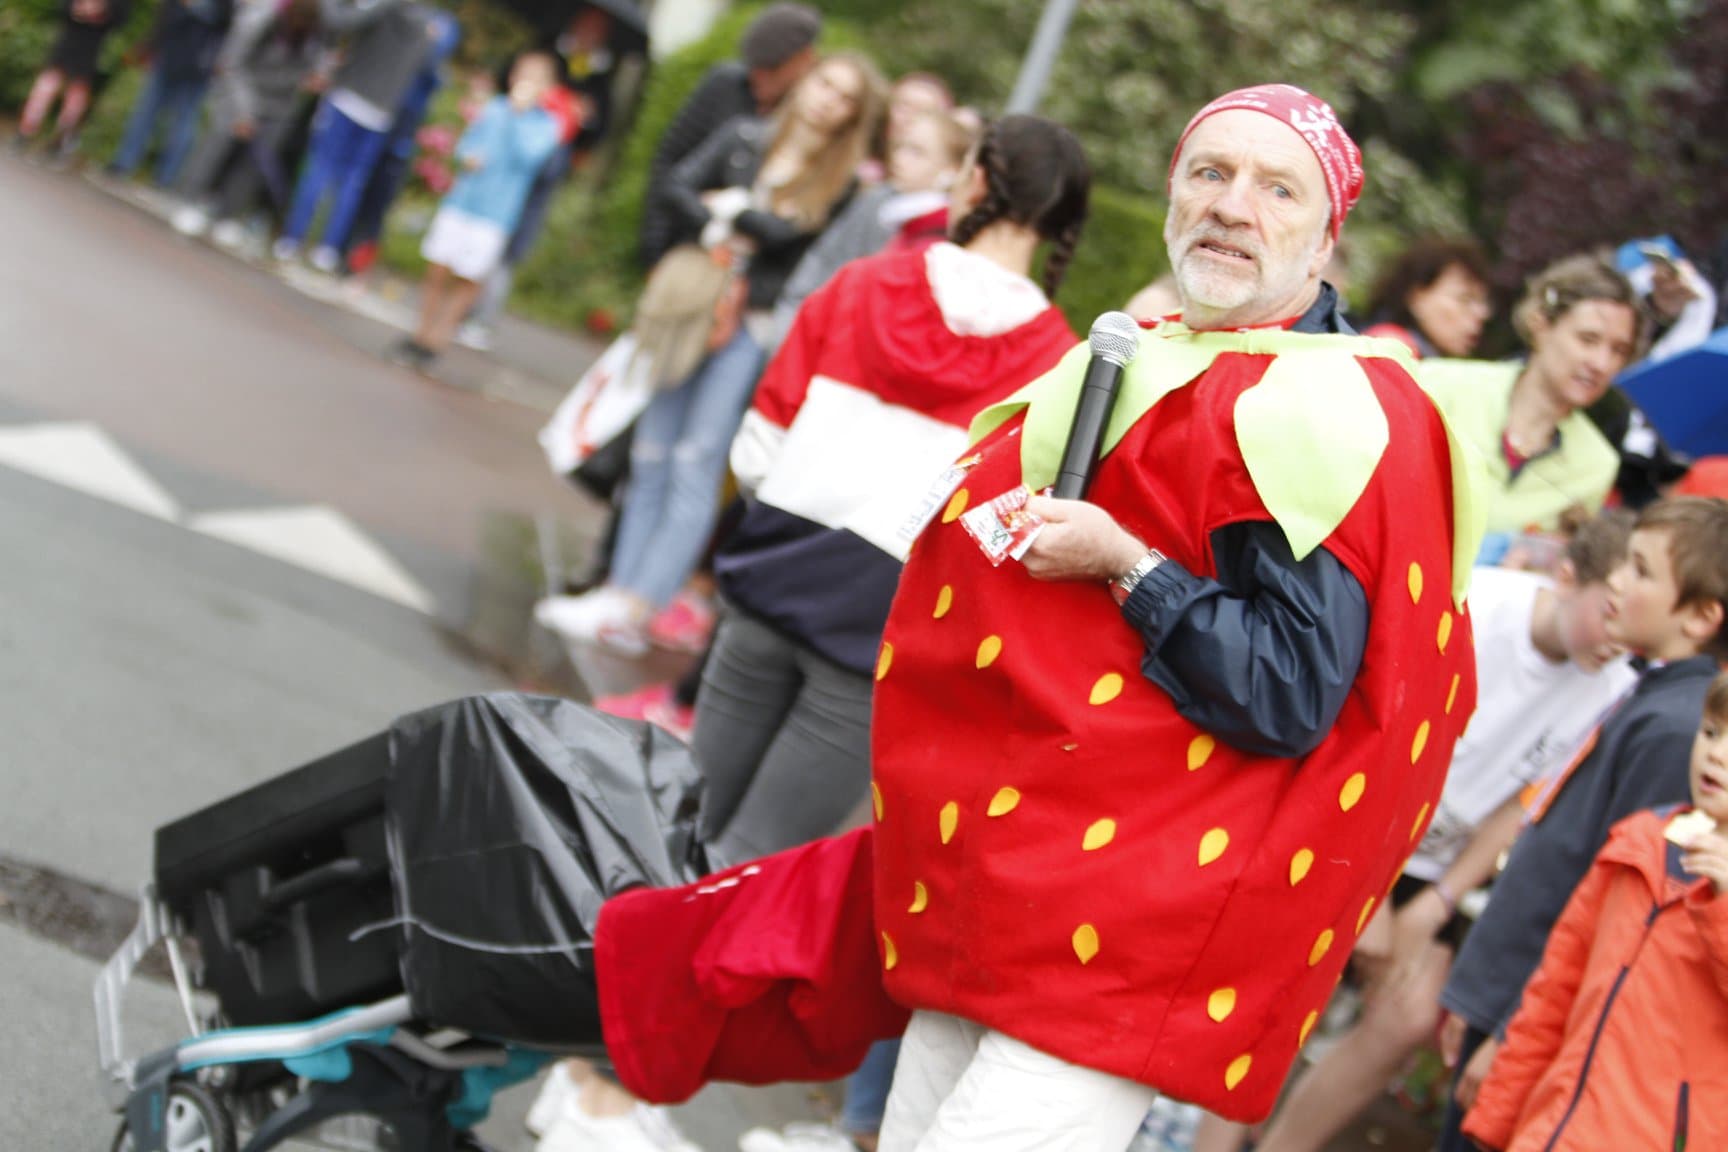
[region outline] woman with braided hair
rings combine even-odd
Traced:
[[[890,252],[852,262],[806,300],[765,376],[731,450],[731,465],[748,497],[745,516],[717,554],[716,570],[726,609],[697,701],[692,750],[707,780],[701,831],[715,862],[738,862],[798,845],[867,819],[872,672],[913,524],[943,513],[945,469],[964,452],[971,416],[1049,369],[1077,339],[1052,303],[1087,216],[1090,173],[1081,145],[1066,128],[1033,116],[1009,116],[991,125],[961,167],[950,200],[950,239],[921,251]],[[872,1146],[894,1067],[892,1043],[875,1053],[851,1086],[840,1132],[749,1133],[742,1145],[749,1152]],[[1039,249],[1047,249],[1041,285],[1029,278]]]

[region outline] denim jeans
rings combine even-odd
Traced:
[[[718,495],[727,465],[731,442],[749,405],[766,356],[742,325],[729,344],[708,356],[684,382],[657,394],[637,421],[631,457],[631,482],[623,509],[611,582],[640,596],[657,610],[669,604],[692,574],[703,553],[718,516]]]
[[[343,251],[350,229],[359,210],[366,186],[389,138],[389,132],[367,130],[326,101],[319,107],[310,151],[295,192],[283,238],[297,243],[305,238],[326,195],[334,197],[321,237],[321,246]]]
[[[165,188],[173,185],[195,139],[208,76],[165,77],[160,69],[151,69],[129,117],[122,141],[112,166],[117,174],[129,175],[141,166],[160,125],[166,118],[167,128],[159,150],[154,175],[155,184]]]
[[[901,1040],[896,1038],[877,1042],[872,1046],[863,1063],[847,1081],[845,1101],[839,1123],[840,1130],[851,1136],[879,1134],[900,1051]]]

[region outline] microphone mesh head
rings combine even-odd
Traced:
[[[1099,315],[1091,326],[1088,343],[1093,357],[1102,358],[1123,367],[1130,363],[1137,353],[1142,331],[1138,323],[1126,312],[1112,311]]]

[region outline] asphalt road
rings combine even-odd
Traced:
[[[596,510],[547,473],[532,439],[544,412],[403,372],[376,358],[390,330],[305,299],[268,275],[177,237],[150,218],[77,179],[0,156],[0,212],[8,238],[0,269],[0,812],[0,864],[26,864],[111,893],[133,893],[149,873],[154,827],[383,727],[396,715],[453,697],[512,686],[461,637],[487,579],[487,539],[497,521],[554,523],[577,536],[592,530]],[[75,1152],[108,1148],[115,1127],[96,1069],[89,947],[47,931],[22,908],[0,909],[0,1150]],[[690,1132],[706,1149],[729,1149],[745,1124],[807,1112],[802,1092],[710,1092],[681,1113]],[[130,1046],[136,1053],[181,1035],[175,999],[165,986],[143,980],[133,986]],[[501,1148],[524,1147],[525,1091],[504,1099],[486,1133]]]

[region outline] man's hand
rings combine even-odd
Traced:
[[[1126,574],[1147,553],[1147,546],[1118,525],[1101,507],[1085,502],[1033,495],[1025,509],[1046,521],[1022,560],[1029,574],[1042,581],[1093,580],[1104,583]]]
[[[230,132],[234,139],[242,141],[249,141],[256,135],[256,123],[248,119],[234,121],[230,128]]]
[[[1461,1108],[1467,1111],[1473,1106],[1481,1086],[1487,1078],[1500,1043],[1491,1036],[1486,1039],[1469,1060],[1458,1080],[1454,1095]]]
[[[1718,832],[1702,834],[1691,841],[1682,857],[1682,864],[1686,871],[1711,880],[1716,896],[1721,896],[1728,888],[1728,839]]]

